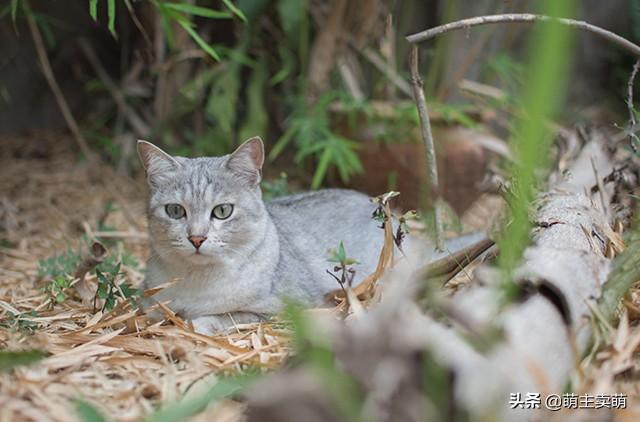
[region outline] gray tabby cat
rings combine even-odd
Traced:
[[[371,217],[375,207],[365,195],[353,191],[330,189],[284,197],[265,203],[262,198],[260,185],[264,153],[262,139],[255,137],[246,141],[232,154],[220,157],[194,158],[172,157],[151,143],[138,140],[138,152],[145,169],[150,190],[148,214],[152,254],[148,261],[144,288],[150,288],[176,280],[174,285],[153,296],[158,301],[170,301],[169,307],[184,318],[191,319],[197,332],[209,334],[229,328],[234,324],[257,321],[281,311],[284,298],[290,298],[307,305],[320,305],[325,294],[339,287],[336,282],[326,271],[331,265],[327,260],[327,251],[343,241],[349,256],[357,259],[355,284],[374,270],[383,242],[383,232]]]

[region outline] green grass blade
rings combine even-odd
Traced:
[[[183,3],[163,3],[163,6],[169,9],[184,13],[191,15],[215,19],[227,19],[232,17],[232,14],[228,12],[219,11],[199,6]]]
[[[117,38],[117,35],[115,29],[116,9],[116,5],[115,0],[108,0],[108,28],[111,33],[114,37],[115,38]]]
[[[248,376],[241,376],[243,377],[227,378],[220,379],[211,389],[201,396],[186,400],[180,401],[157,411],[149,416],[146,420],[148,422],[167,422],[180,421],[198,413],[204,409],[211,403],[228,397],[247,387],[247,385],[254,379]]]
[[[94,406],[86,402],[78,399],[75,403],[77,412],[82,422],[106,422],[106,418],[102,414],[101,412],[97,410]]]
[[[550,22],[536,25],[530,39],[527,72],[527,83],[523,98],[524,117],[517,122],[513,138],[513,147],[516,158],[512,171],[514,179],[515,200],[511,200],[512,220],[499,240],[500,257],[498,263],[508,276],[513,272],[529,242],[529,234],[531,226],[529,219],[529,209],[535,197],[540,171],[546,169],[548,165],[551,136],[545,123],[559,112],[566,91],[571,53],[572,31],[566,27],[557,23]],[[573,16],[576,10],[574,1],[561,1],[545,0],[545,10],[552,16]],[[507,278],[505,285],[506,302],[510,301],[509,297],[514,287]]]
[[[243,22],[247,22],[247,18],[241,10],[235,6],[231,0],[223,0],[223,2],[231,12],[240,18]]]
[[[312,190],[318,189],[323,181],[332,157],[332,150],[328,145],[323,152],[318,164],[318,166],[314,174],[311,186]]]
[[[98,0],[89,0],[89,13],[92,19],[97,22],[97,8]]]
[[[19,0],[11,0],[11,17],[14,27],[16,23],[16,21],[17,13],[19,4]]]
[[[188,21],[178,20],[178,22],[192,38],[204,51],[217,61],[220,61],[220,57],[212,47],[203,39],[200,36],[193,28]]]
[[[6,372],[16,367],[20,366],[33,364],[46,356],[46,354],[39,350],[31,350],[27,351],[0,351],[0,372]]]

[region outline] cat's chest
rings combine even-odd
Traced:
[[[246,270],[221,267],[214,267],[195,270],[191,268],[183,270],[179,268],[164,268],[151,265],[148,270],[148,279],[158,281],[150,284],[158,285],[168,282],[174,282],[171,286],[155,295],[154,298],[163,301],[169,301],[169,307],[175,312],[186,318],[193,318],[201,315],[218,314],[243,310],[248,310],[269,289],[267,281],[259,274]]]

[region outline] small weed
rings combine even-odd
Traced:
[[[38,317],[38,313],[35,311],[31,311],[18,314],[15,314],[11,312],[7,312],[6,316],[0,319],[0,327],[17,331],[27,334],[33,334],[36,330],[38,326],[31,318]]]
[[[263,197],[266,201],[291,194],[291,190],[288,184],[288,178],[286,173],[282,172],[279,178],[267,181],[263,181],[262,184]]]
[[[65,301],[68,296],[65,290],[70,287],[70,280],[67,276],[59,275],[52,279],[50,283],[45,286],[45,292],[49,295],[51,299],[51,303],[61,303]]]
[[[104,300],[102,311],[109,311],[113,309],[119,299],[124,300],[129,300],[135,307],[138,298],[140,294],[140,290],[133,288],[128,282],[117,283],[118,276],[123,275],[120,271],[121,263],[119,263],[108,272],[104,272],[98,268],[95,270],[98,282],[98,286],[93,301],[94,312],[96,311],[98,298]]]
[[[68,249],[64,253],[40,260],[38,264],[38,275],[41,277],[53,278],[69,276],[73,274],[81,260],[79,252]]]
[[[358,261],[352,258],[347,257],[343,242],[341,241],[338,248],[329,250],[330,256],[327,261],[338,264],[333,267],[333,272],[326,270],[326,272],[330,275],[339,283],[343,290],[346,283],[351,288],[356,271],[351,266],[358,263]],[[333,273],[340,274],[337,276]]]
[[[97,307],[97,299],[105,300],[101,310],[112,310],[119,299],[124,300],[129,300],[136,306],[136,299],[140,294],[139,290],[132,287],[129,283],[123,282],[118,283],[117,278],[123,274],[121,270],[122,266],[133,268],[138,268],[139,264],[135,257],[128,251],[121,248],[119,253],[108,255],[93,271],[98,281],[98,285],[94,299],[94,312]],[[81,256],[79,252],[69,249],[63,253],[39,261],[38,274],[49,281],[45,286],[44,291],[50,299],[51,306],[57,303],[62,303],[69,298],[69,290],[76,271],[81,261]]]

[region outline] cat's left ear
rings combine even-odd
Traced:
[[[264,148],[262,139],[256,136],[247,140],[234,151],[229,158],[226,165],[228,169],[234,172],[241,177],[247,182],[252,185],[259,185],[262,175],[262,168],[264,161]]]

